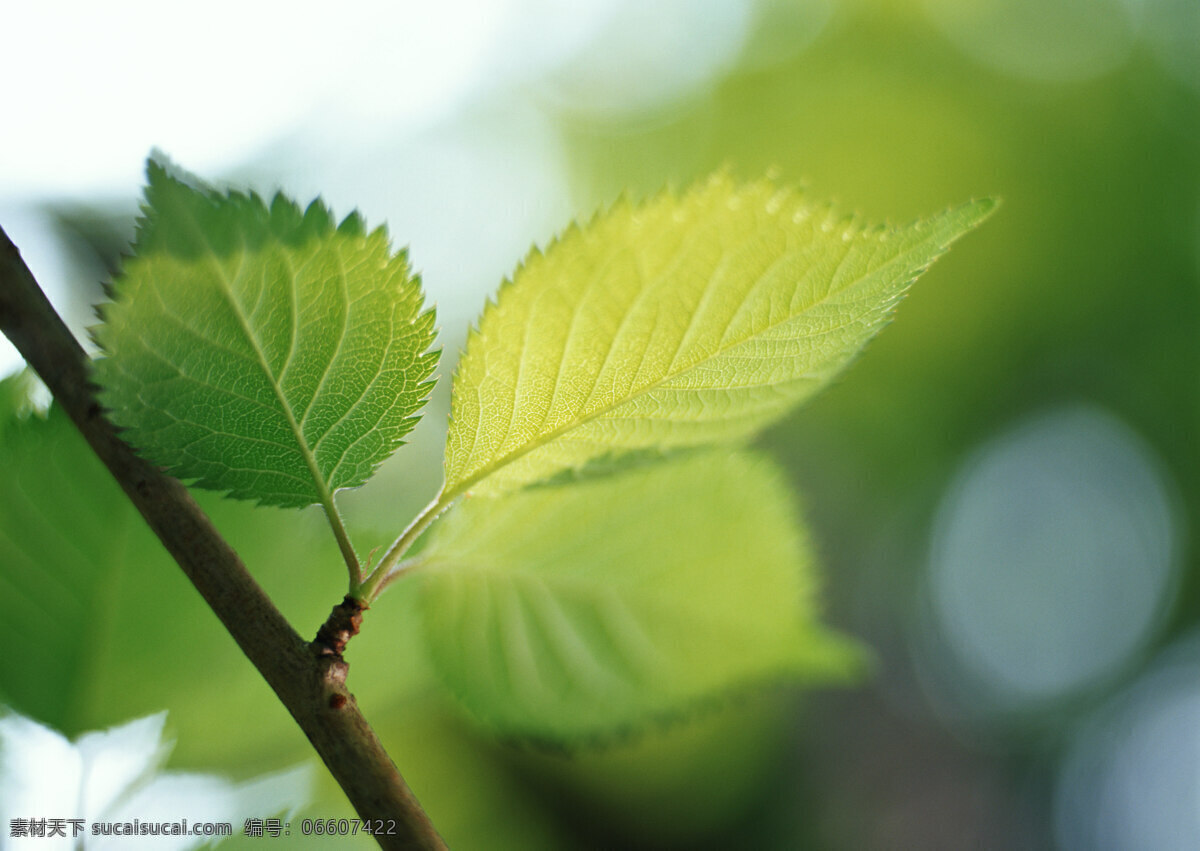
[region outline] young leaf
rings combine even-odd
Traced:
[[[544,253],[534,253],[484,313],[477,332],[472,333],[454,379],[443,504],[467,490],[497,491],[538,481],[601,455],[651,447],[666,448],[740,439],[752,434],[827,383],[881,327],[911,282],[956,239],[987,217],[995,202],[978,201],[905,227],[869,230],[808,205],[795,193],[763,181],[739,187],[726,175],[720,174],[680,198],[667,193],[639,206],[623,202],[584,227],[574,226]]]
[[[507,733],[544,738],[568,738],[610,731],[672,712],[704,699],[757,682],[788,677],[820,681],[848,679],[862,662],[851,643],[826,631],[816,621],[812,559],[803,536],[796,532],[793,501],[770,462],[748,453],[709,451],[567,486],[530,488],[504,497],[467,499],[442,523],[410,571],[418,590],[432,661],[453,693],[480,719]]]
[[[362,484],[410,431],[427,392],[437,354],[428,352],[433,335],[433,311],[422,312],[422,293],[403,253],[394,256],[382,228],[368,234],[356,213],[336,227],[329,210],[317,200],[304,211],[279,194],[268,207],[257,195],[225,194],[189,185],[150,161],[144,210],[132,256],[114,285],[114,300],[102,308],[103,323],[94,332],[106,355],[96,366],[103,401],[130,443],[177,476],[236,497],[279,506],[330,505],[333,491]]]

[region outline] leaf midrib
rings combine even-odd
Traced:
[[[200,224],[190,212],[184,219],[204,247],[206,260],[210,263],[220,284],[219,291],[229,306],[246,338],[252,347],[260,368],[277,400],[303,459],[307,466],[320,502],[332,517],[335,511],[330,490],[321,473],[315,457],[304,438],[290,406],[277,379],[272,372],[265,354],[233,292],[233,281],[228,278]],[[239,233],[240,246],[238,276],[245,261],[247,248],[244,237]],[[294,278],[288,285],[294,289],[295,283]]]

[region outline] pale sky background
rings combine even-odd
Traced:
[[[711,0],[698,15],[682,0],[646,4],[624,0],[579,0],[566,5],[538,0],[447,0],[437,3],[362,0],[339,5],[220,0],[187,9],[139,0],[101,4],[52,1],[14,5],[6,11],[7,44],[0,56],[0,78],[8,81],[0,137],[0,220],[53,300],[61,304],[69,276],[95,274],[73,266],[45,213],[48,203],[92,208],[132,217],[140,191],[144,159],[155,147],[204,180],[248,184],[263,194],[282,188],[302,203],[321,193],[340,215],[357,206],[372,224],[388,221],[395,244],[407,246],[447,329],[463,326],[535,239],[543,241],[567,224],[573,212],[552,114],[565,109],[584,114],[634,116],[701,91],[733,65],[752,26],[754,5],[748,0]],[[21,363],[6,340],[0,343],[0,375]],[[91,318],[78,308],[68,317],[78,332]]]

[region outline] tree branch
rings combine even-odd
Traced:
[[[138,456],[119,437],[102,412],[89,379],[90,360],[45,297],[8,236],[0,228],[0,328],[33,367],[176,561],[300,726],[361,817],[372,822],[395,823],[395,835],[376,834],[379,844],[386,849],[442,849],[446,848],[344,685],[348,667],[340,655],[304,642],[245,569],[236,553],[222,538],[182,485]]]

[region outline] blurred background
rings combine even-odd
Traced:
[[[1002,209],[922,278],[885,332],[834,386],[759,441],[794,480],[821,556],[829,621],[869,644],[878,659],[873,678],[855,690],[760,695],[668,729],[566,755],[493,741],[446,705],[420,658],[403,653],[413,631],[403,598],[382,597],[350,652],[354,692],[450,844],[463,848],[1194,848],[1200,832],[1200,291],[1200,5],[1191,0],[593,0],[447,0],[441,3],[258,4],[216,0],[190,12],[149,2],[48,3],[7,8],[0,124],[0,222],[80,334],[131,235],[146,154],[155,146],[207,180],[325,199],[341,214],[356,207],[407,247],[439,312],[445,377],[483,301],[530,247],[618,196],[683,186],[721,166],[746,179],[768,172],[869,219],[904,222],[980,195],[1002,196]],[[42,651],[0,670],[0,699],[71,736],[165,709],[175,746],[169,765],[243,778],[308,760],[307,744],[178,572],[135,528],[121,576],[86,580],[63,618],[87,662],[39,663],[57,690],[21,702],[12,687]],[[255,510],[209,498],[204,503],[302,633],[314,630],[343,589],[320,513]],[[444,381],[412,440],[369,486],[342,498],[357,540],[384,544],[437,489],[447,398]],[[348,815],[341,793],[320,779],[311,815]],[[0,341],[0,374],[19,368],[19,357]]]

